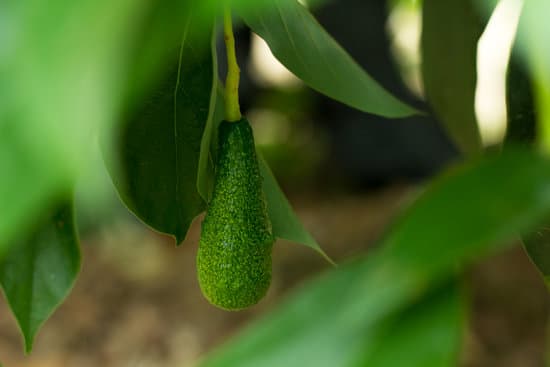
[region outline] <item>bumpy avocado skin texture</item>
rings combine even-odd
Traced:
[[[200,286],[204,295],[212,304],[227,310],[239,310],[255,304],[267,293],[271,280],[271,253],[274,240],[266,206],[251,127],[245,118],[237,122],[222,122],[219,128],[218,157],[215,175],[213,192],[202,227],[197,259],[198,277]]]

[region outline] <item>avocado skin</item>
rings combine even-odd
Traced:
[[[202,225],[197,260],[198,278],[201,289],[205,297],[214,305],[227,310],[239,310],[255,304],[266,294],[271,281],[271,253],[274,240],[262,186],[262,178],[259,170],[252,131],[249,122],[244,118],[237,122],[224,121],[219,125],[218,158],[214,181],[213,193]]]

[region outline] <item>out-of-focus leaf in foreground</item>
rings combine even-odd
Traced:
[[[0,252],[22,231],[27,230],[34,217],[53,202],[56,195],[66,191],[86,165],[98,128],[114,129],[123,108],[143,96],[160,77],[181,38],[181,28],[191,5],[201,8],[196,20],[201,21],[214,13],[219,14],[222,5],[216,0],[169,0],[158,2],[143,0],[82,0],[78,1],[62,0],[0,1],[0,201],[3,213],[0,217]],[[236,9],[257,7],[265,1],[234,0]]]
[[[544,226],[535,231],[523,236],[522,237],[525,247],[530,257],[544,277],[546,283],[550,288],[550,227]]]
[[[456,366],[466,322],[466,300],[456,284],[451,283],[424,297],[418,302],[389,318],[376,327],[376,334],[364,343],[364,354],[353,366],[362,367],[390,367],[397,366],[420,367],[429,367]]]
[[[53,210],[50,216],[39,223],[33,231],[27,235],[22,236],[24,239],[14,244],[0,263],[0,283],[12,311],[16,318],[25,341],[25,348],[27,352],[31,351],[35,335],[41,326],[66,297],[71,289],[80,268],[80,251],[75,227],[72,203],[64,203]]]
[[[388,117],[403,117],[411,115],[417,112],[413,108],[400,101],[383,88],[354,61],[351,57],[322,27],[305,7],[295,0],[273,0],[269,5],[253,11],[244,11],[240,13],[244,20],[251,29],[265,40],[276,58],[298,77],[312,88],[336,100],[362,111]]]
[[[97,127],[101,125],[112,127],[124,100],[123,93],[127,75],[127,63],[137,31],[148,14],[150,3],[143,0],[130,1],[84,0],[76,2],[65,0],[46,1],[7,1],[0,5],[2,42],[0,42],[0,171],[2,175],[0,182],[0,198],[3,214],[0,218],[0,247],[6,246],[20,232],[25,230],[34,217],[51,203],[54,197],[69,188],[80,171],[85,168],[90,148],[94,142]],[[187,3],[183,0],[176,10],[182,11]]]
[[[502,247],[519,232],[531,229],[550,213],[550,162],[536,153],[524,150],[512,150],[455,168],[435,180],[396,224],[376,252],[342,265],[311,282],[276,310],[254,324],[240,336],[235,338],[206,359],[202,366],[302,366],[304,361],[316,366],[352,366],[364,353],[365,343],[372,343],[380,325],[398,316],[400,311],[418,301],[431,289],[453,275],[458,265],[468,263]]]
[[[550,14],[550,2],[543,0],[530,0],[524,2],[523,9],[518,30],[518,41],[520,49],[525,57],[529,66],[533,82],[535,105],[537,112],[537,121],[538,139],[537,143],[545,149],[545,151],[550,152],[550,27],[548,27],[547,15]]]

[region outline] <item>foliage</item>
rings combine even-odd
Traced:
[[[56,208],[52,208],[51,213],[37,225],[37,230],[29,234],[19,243],[12,246],[0,264],[0,282],[10,306],[15,315],[25,339],[26,351],[31,352],[34,337],[38,329],[67,295],[73,284],[80,267],[80,254],[74,220],[72,204],[69,200]]]
[[[174,236],[178,245],[185,237],[191,223],[207,206],[211,198],[217,150],[217,128],[223,117],[223,102],[215,44],[221,7],[217,0],[152,2],[141,0],[127,1],[10,0],[0,4],[0,204],[0,282],[30,352],[37,330],[68,294],[81,264],[69,191],[87,166],[93,146],[100,139],[107,166],[121,199],[135,215],[154,230]],[[461,268],[507,245],[516,234],[524,232],[527,249],[540,270],[548,277],[550,252],[546,232],[535,230],[550,214],[550,163],[545,154],[550,146],[550,30],[542,17],[549,12],[546,0],[532,0],[525,6],[518,37],[519,61],[533,80],[531,98],[517,99],[519,109],[535,109],[517,124],[536,127],[536,144],[505,145],[499,154],[484,156],[473,110],[476,46],[483,27],[473,1],[423,0],[423,70],[428,102],[463,153],[463,160],[436,177],[387,234],[375,252],[347,262],[302,287],[280,307],[203,361],[205,366],[272,366],[313,364],[323,366],[390,366],[407,364],[414,366],[455,366],[466,318],[467,301],[459,281]],[[276,57],[311,88],[361,111],[395,119],[418,112],[389,93],[352,59],[297,0],[234,0],[230,8],[268,44]],[[258,155],[273,236],[309,246],[331,261],[297,218],[265,160]],[[488,10],[495,2],[486,0]]]
[[[422,59],[422,68],[423,82],[426,94],[435,112],[439,117],[458,147],[466,154],[479,154],[482,149],[481,139],[477,125],[474,107],[476,80],[476,66],[477,42],[484,28],[481,21],[474,1],[466,0],[447,1],[427,0],[423,2]],[[447,49],[446,53],[441,51]]]
[[[387,235],[375,254],[369,254],[342,265],[300,290],[275,312],[260,321],[205,362],[204,366],[281,366],[301,366],[305,360],[316,366],[377,366],[362,361],[375,361],[401,357],[391,355],[392,337],[388,338],[386,333],[401,335],[411,333],[407,343],[420,343],[425,349],[419,349],[417,354],[406,354],[407,361],[418,357],[419,361],[409,363],[421,366],[427,355],[432,356],[426,364],[436,366],[442,360],[448,365],[456,365],[456,344],[464,324],[455,320],[464,312],[461,297],[449,297],[450,289],[439,293],[438,289],[456,274],[457,265],[464,265],[483,254],[506,245],[517,232],[540,221],[547,212],[550,201],[550,195],[545,192],[550,184],[550,174],[544,173],[550,164],[546,159],[526,151],[515,151],[459,167],[434,182],[430,186]],[[437,329],[446,337],[432,344],[432,329],[421,324],[427,309],[440,307],[439,301],[447,305],[441,316],[449,321]],[[423,325],[412,330],[394,329],[389,325],[402,318],[414,325]],[[515,180],[508,180],[509,169],[519,170]],[[378,354],[369,348],[382,348],[388,355]],[[419,307],[426,307],[422,312],[410,312]],[[478,205],[480,197],[484,199],[483,205]],[[541,173],[547,177],[539,181]],[[446,350],[444,357],[437,354]]]

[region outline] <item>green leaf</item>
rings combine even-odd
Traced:
[[[56,196],[71,188],[76,177],[85,170],[99,127],[115,127],[121,108],[151,81],[166,62],[167,56],[181,38],[181,18],[186,15],[190,0],[168,0],[157,6],[146,0],[121,0],[114,3],[109,0],[52,0],[47,2],[39,1],[5,1],[1,3],[0,88],[0,192],[3,214],[0,218],[0,253],[23,231],[30,228],[33,220],[54,201]],[[139,59],[134,52],[137,48],[141,54]]]
[[[403,366],[414,367],[430,367],[453,366],[457,365],[460,346],[466,323],[466,311],[465,300],[457,285],[451,284],[425,297],[417,303],[400,312],[377,326],[377,333],[365,345],[365,353],[355,365],[359,367]]]
[[[60,152],[50,150],[53,141],[47,137],[43,140],[38,139],[32,144],[25,135],[27,127],[11,125],[8,121],[24,122],[11,114],[10,116],[0,116],[0,171],[2,175],[0,182],[0,201],[2,205],[2,215],[0,215],[0,260],[20,231],[26,231],[32,218],[36,216],[37,209],[47,206],[55,194],[65,190],[70,186],[74,172],[66,163]]]
[[[80,268],[80,251],[74,221],[72,203],[66,203],[53,210],[51,216],[37,225],[36,229],[22,240],[14,244],[0,264],[0,281],[6,298],[24,336],[26,353],[32,350],[34,337],[41,326],[66,297],[73,285]]]
[[[215,86],[212,88],[211,104],[209,108],[209,114],[201,142],[197,182],[197,188],[203,199],[209,203],[213,188],[214,174],[214,166],[213,164],[216,159],[217,147],[217,132],[219,124],[224,118],[225,113],[224,106],[224,97],[220,81],[216,78]],[[215,36],[213,37],[212,46],[214,57],[214,68],[217,74],[217,66],[215,50],[216,44]]]
[[[451,170],[432,183],[398,222],[382,243],[382,247],[368,256],[361,257],[324,274],[301,289],[278,309],[257,322],[241,335],[233,339],[204,361],[203,366],[256,366],[302,366],[304,362],[318,367],[331,366],[352,366],[364,354],[365,344],[379,333],[378,326],[398,316],[398,312],[418,301],[432,289],[451,277],[458,267],[505,246],[518,232],[530,229],[550,213],[550,162],[533,152],[522,150],[514,150],[495,157],[486,158]],[[380,346],[376,350],[386,350]]]
[[[207,121],[212,118],[209,112],[212,98],[216,95],[211,91],[216,89],[213,68],[215,64],[209,43],[211,38],[196,32],[195,27],[202,28],[203,24],[196,25],[194,20],[190,20],[186,25],[178,62],[168,77],[153,90],[147,102],[137,109],[122,129],[117,143],[119,158],[118,170],[113,169],[114,165],[110,164],[114,182],[124,202],[139,218],[156,230],[169,234],[174,235],[178,244],[185,238],[188,228],[195,217],[205,209],[205,204],[197,189],[197,180],[201,142]]]
[[[305,228],[293,210],[285,195],[278,184],[270,168],[260,152],[258,150],[257,154],[259,162],[260,171],[263,178],[263,187],[266,198],[268,211],[272,226],[273,233],[275,237],[304,245],[313,249],[323,256],[329,262],[334,265],[333,260],[329,258],[309,232]]]
[[[265,40],[276,58],[298,77],[312,88],[336,100],[362,111],[388,117],[404,117],[418,112],[411,107],[401,102],[384,89],[356,63],[336,41],[330,36],[307,10],[295,0],[273,0],[271,4],[259,10],[244,12],[240,14],[251,29]]]
[[[523,7],[517,36],[517,40],[526,62],[531,67],[531,71],[536,75],[537,70],[537,66],[550,65],[550,46],[547,42],[550,36],[550,32],[545,21],[545,16],[550,10],[550,3],[544,0],[534,0],[527,3],[525,3]]]
[[[201,143],[201,149],[199,161],[199,171],[197,183],[198,189],[206,203],[210,200],[213,188],[214,172],[214,163],[217,159],[218,141],[218,130],[220,123],[225,119],[225,112],[224,89],[223,84],[218,78],[216,85],[216,89],[212,96],[214,106],[210,105],[210,114],[204,132]],[[213,52],[215,52],[215,39],[213,39]]]
[[[477,44],[482,32],[483,26],[476,12],[477,8],[472,0],[425,0],[423,4],[423,27],[421,43],[423,83],[426,95],[437,116],[441,120],[450,136],[460,150],[466,154],[480,154],[482,149],[481,139],[475,113],[475,103]]]
[[[207,18],[211,18],[211,14],[207,14],[206,8],[203,12],[197,10],[197,3],[190,0],[165,0],[163,1],[150,3],[133,40],[129,42],[128,71],[127,81],[124,85],[129,105],[139,103],[143,98],[147,98],[158,79],[162,79],[164,71],[172,67],[173,60],[178,59],[182,37],[182,25],[187,23],[188,16],[192,11],[196,24],[203,21],[204,25],[199,31],[207,35],[210,31],[208,26],[209,22]],[[205,0],[201,3],[209,4],[213,12],[212,0]]]
[[[533,225],[538,224],[549,215],[550,193],[548,185],[550,181],[550,163],[546,157],[535,151],[510,147],[499,154],[472,161],[454,169],[435,180],[425,195],[419,199],[384,241],[389,251],[400,257],[402,264],[418,269],[425,273],[435,273],[450,268],[460,259],[473,259],[496,247],[502,246],[502,242],[526,230],[533,229]],[[437,261],[433,256],[437,251]]]
[[[528,254],[543,276],[548,286],[550,287],[550,227],[544,226],[538,230],[522,236],[523,242]]]
[[[115,7],[109,0],[84,0],[77,3],[66,0],[53,0],[46,2],[2,2],[0,11],[2,19],[2,41],[0,45],[0,132],[0,199],[3,213],[0,217],[0,250],[10,244],[41,210],[47,207],[56,196],[70,187],[75,177],[85,164],[92,132],[97,125],[112,122],[120,99],[118,92],[124,73],[119,72],[124,58],[125,44],[135,25],[135,15],[144,9],[145,1],[120,0]]]
[[[533,83],[535,103],[537,111],[537,119],[538,143],[546,152],[550,152],[550,32],[545,15],[550,11],[550,2],[543,0],[533,0],[524,3],[523,9],[518,30],[518,38],[519,44],[522,48],[530,69],[530,73],[533,78]]]

